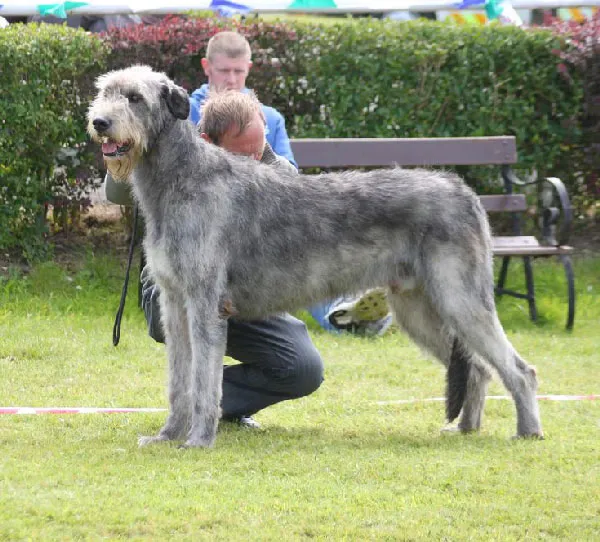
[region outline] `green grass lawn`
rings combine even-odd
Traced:
[[[546,441],[511,440],[516,424],[512,402],[488,400],[482,433],[468,436],[440,434],[444,416],[442,403],[393,404],[394,400],[443,396],[444,374],[440,365],[423,355],[399,331],[374,339],[330,335],[311,328],[314,340],[326,361],[326,381],[311,397],[276,405],[256,415],[264,429],[256,431],[223,425],[213,450],[182,450],[169,444],[137,449],[137,436],[157,432],[166,414],[0,415],[0,540],[132,539],[137,540],[600,540],[600,401],[540,402]],[[164,347],[149,339],[134,294],[130,295],[122,328],[121,344],[115,349],[111,342],[113,319],[118,303],[123,272],[122,256],[87,249],[67,264],[45,263],[34,268],[27,278],[0,279],[0,406],[166,407]],[[530,323],[524,302],[507,298],[498,302],[501,319],[518,351],[539,370],[541,394],[600,394],[600,257],[576,261],[578,300],[575,331],[565,332],[566,298],[562,269],[551,262],[535,262],[540,324]],[[505,394],[504,388],[494,382],[489,394]],[[513,285],[521,284],[519,266],[514,266]]]

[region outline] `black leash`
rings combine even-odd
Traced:
[[[135,203],[133,213],[133,229],[130,244],[126,272],[119,307],[117,312],[113,329],[113,345],[118,346],[120,339],[120,328],[127,294],[130,271],[135,247],[137,239],[138,207]]]

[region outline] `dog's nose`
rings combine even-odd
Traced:
[[[111,123],[109,120],[102,117],[96,117],[92,122],[93,125],[95,129],[98,133],[100,133],[104,132],[110,127]]]

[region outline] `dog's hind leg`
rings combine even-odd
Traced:
[[[190,447],[211,447],[215,441],[220,412],[222,388],[223,358],[226,350],[227,332],[227,321],[219,317],[219,295],[214,291],[208,291],[204,289],[188,296],[186,306],[187,310],[192,350],[191,391],[191,428],[185,446]]]
[[[427,283],[427,291],[442,318],[452,327],[464,345],[496,370],[505,386],[512,396],[515,403],[517,414],[517,436],[543,436],[536,395],[537,383],[535,370],[524,362],[508,340],[500,323],[494,306],[491,266],[473,264],[468,254],[461,255],[457,249],[451,256],[447,253],[438,256],[435,260],[444,262],[444,265],[435,265],[430,268]],[[471,425],[465,417],[465,430]],[[472,412],[472,418],[478,413]]]
[[[458,330],[464,341],[497,371],[503,383],[512,396],[515,403],[517,414],[517,436],[524,437],[532,436],[543,437],[536,394],[537,382],[535,369],[525,363],[508,340],[495,313],[486,316],[482,311],[480,315],[470,322],[465,321],[463,326]]]
[[[430,352],[447,367],[446,418],[449,423],[459,415],[462,406],[462,415],[458,428],[465,432],[479,429],[487,385],[490,377],[488,372],[473,360],[473,356],[454,334],[453,330],[444,324],[436,309],[425,295],[422,289],[400,291],[394,288],[388,295],[389,301],[399,326],[421,347]]]
[[[422,348],[428,351],[441,361],[447,368],[449,364],[453,338],[449,329],[445,326],[436,311],[424,296],[420,288],[399,291],[395,287],[388,295],[388,300],[395,317],[396,323]]]
[[[182,299],[168,291],[163,289],[160,296],[162,322],[165,332],[168,361],[169,384],[168,382],[169,415],[163,427],[155,437],[140,437],[139,442],[140,446],[164,440],[181,440],[185,438],[191,422],[191,404],[189,395],[190,385],[190,363],[191,357],[190,339],[188,329],[188,320]]]

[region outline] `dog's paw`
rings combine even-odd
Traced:
[[[457,425],[453,425],[447,424],[440,429],[440,434],[451,435],[460,434],[460,429]]]
[[[441,434],[452,435],[464,435],[478,432],[478,428],[469,428],[461,427],[461,424],[455,425],[448,424],[439,430]]]
[[[448,424],[440,429],[440,433],[443,435],[465,435],[473,433],[477,433],[479,431],[476,429],[467,429],[463,428],[459,425],[452,425]]]
[[[158,434],[160,435],[152,436],[140,436],[138,439],[138,447],[144,447],[158,442],[162,442],[168,440],[167,436],[162,435]]]
[[[531,433],[518,434],[513,436],[512,439],[515,440],[545,440],[545,437],[542,431],[539,432]]]
[[[207,437],[195,438],[191,436],[181,447],[184,448],[213,448],[215,441],[215,437]]]

